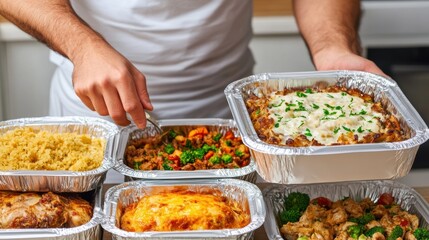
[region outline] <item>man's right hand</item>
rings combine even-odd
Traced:
[[[74,65],[73,80],[74,90],[78,96],[87,107],[103,116],[110,115],[116,124],[123,126],[127,125],[131,122],[127,119],[126,112],[130,115],[136,125],[140,128],[146,127],[146,119],[144,110],[153,110],[146,87],[146,80],[144,75],[138,70],[124,57],[104,41],[96,41],[84,48],[71,59]]]
[[[146,125],[145,109],[149,110],[153,109],[147,92],[145,76],[138,71],[131,63],[112,47],[95,31],[76,15],[69,2],[64,0],[40,0],[36,1],[18,0],[0,0],[0,14],[29,34],[35,37],[57,52],[70,59],[74,63],[73,82],[75,91],[84,104],[101,115],[110,115],[118,125],[127,125],[131,122],[126,118],[126,113],[130,114],[136,125],[143,129]]]

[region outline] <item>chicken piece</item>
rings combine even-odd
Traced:
[[[407,231],[404,236],[404,239],[407,240],[417,240],[415,236],[413,235],[411,231]]]
[[[293,240],[297,239],[299,235],[300,236],[311,236],[314,231],[313,228],[306,226],[305,226],[299,222],[291,223],[293,222],[287,222],[289,223],[283,225],[280,230],[283,235],[284,235],[286,239]]]
[[[380,222],[377,221],[377,220],[373,220],[371,221],[365,225],[366,229],[370,229],[377,226],[381,226]]]
[[[357,225],[357,223],[346,221],[348,222],[345,222],[336,226],[334,226],[334,230],[335,230],[337,236],[340,235],[342,235],[342,233],[346,233],[347,236],[347,230],[350,226]]]
[[[305,211],[301,217],[299,221],[306,226],[310,226],[314,221],[318,219],[322,219],[326,218],[326,209],[318,205],[312,204],[310,204]]]
[[[414,229],[418,228],[419,224],[419,219],[416,215],[408,213],[407,211],[401,211],[397,214],[400,216],[406,219],[409,223],[412,229]]]
[[[364,212],[361,206],[356,202],[352,199],[350,198],[348,198],[343,201],[343,205],[347,213],[349,213],[351,217],[357,218],[362,216]]]
[[[342,207],[336,207],[338,208],[334,208],[327,211],[327,215],[326,222],[332,226],[336,225],[337,224],[343,223],[347,221],[348,216],[345,209]]]
[[[373,234],[371,239],[374,240],[385,240],[385,236],[381,233],[379,232],[377,232]]]
[[[314,222],[313,226],[314,232],[311,236],[310,239],[331,240],[333,239],[333,230],[329,225],[325,224],[322,222],[316,221],[318,222]]]
[[[369,198],[366,198],[362,199],[359,203],[359,204],[364,212],[368,209],[370,209],[375,205],[373,201]]]
[[[370,212],[377,218],[382,218],[384,216],[389,214],[389,211],[382,205],[376,205],[376,207]]]
[[[68,225],[72,226],[81,225],[86,219],[90,219],[92,216],[92,208],[89,203],[85,201],[87,206],[84,206],[84,200],[80,199],[79,201],[71,200],[56,194],[50,192],[41,194],[42,193],[23,193],[2,191],[0,194],[0,228],[54,228],[63,227]],[[70,202],[72,204],[69,208],[67,205]]]

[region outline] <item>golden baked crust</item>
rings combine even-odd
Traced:
[[[375,102],[371,96],[363,93],[359,90],[336,86],[322,88],[290,89],[274,92],[270,95],[262,97],[251,95],[246,101],[246,106],[255,129],[260,139],[270,144],[283,145],[294,147],[369,143],[402,141],[407,138],[402,130],[398,119],[387,111],[380,102]]]
[[[121,218],[121,229],[133,232],[158,231],[206,230],[221,229],[241,228],[250,223],[250,218],[248,210],[242,209],[238,203],[223,196],[221,196],[219,191],[195,192],[187,190],[166,192],[142,197],[138,202],[129,205],[125,207],[124,212]]]

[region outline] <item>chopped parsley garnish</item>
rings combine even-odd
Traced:
[[[363,131],[362,126],[361,126],[356,130],[360,133],[364,132],[364,129]]]
[[[281,102],[277,104],[272,104],[271,107],[278,107],[282,105],[285,101],[286,100],[281,99]]]
[[[279,127],[279,123],[277,123],[279,122],[275,123],[275,128],[278,128]]]
[[[307,88],[305,91],[305,93],[311,93],[309,94],[313,93],[313,92],[311,88]]]
[[[255,113],[257,114],[255,115],[258,115],[260,114],[260,109],[259,109],[258,110],[257,109]]]
[[[348,94],[344,92],[341,93],[342,96],[346,96]]]
[[[320,107],[314,103],[313,103],[312,107],[315,109],[319,109]]]
[[[299,92],[296,92],[296,95],[299,97],[307,97],[307,95],[305,93],[301,92],[297,91]]]
[[[330,94],[327,94],[327,97],[332,98],[333,98],[335,97]]]
[[[351,132],[351,129],[344,126],[342,126],[343,129],[348,132]]]
[[[310,137],[312,136],[310,129],[306,128],[304,135]]]
[[[336,128],[333,130],[334,134],[337,134],[340,129],[338,126],[337,128]]]

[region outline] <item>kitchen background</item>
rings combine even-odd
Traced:
[[[397,82],[405,94],[421,115],[429,125],[429,103],[427,95],[429,88],[429,23],[429,1],[410,1],[366,0],[362,1],[363,13],[360,30],[361,39],[365,55],[376,63]],[[35,40],[4,19],[0,17],[0,120],[48,115],[48,100],[50,79],[55,67],[48,60],[49,49]],[[305,45],[299,34],[293,15],[291,0],[254,0],[254,17],[253,21],[254,37],[250,44],[256,59],[255,73],[266,72],[307,71],[314,70]],[[429,186],[429,142],[421,146],[411,172],[408,176],[400,180],[411,186]]]

